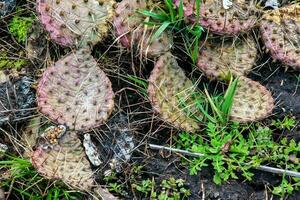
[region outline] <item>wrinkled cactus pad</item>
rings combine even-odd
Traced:
[[[223,34],[236,35],[242,32],[246,32],[254,26],[257,20],[255,4],[256,1],[252,0],[232,0],[232,5],[227,9],[225,9],[221,0],[207,0],[200,3],[200,17],[199,15],[200,24],[205,28],[214,33]],[[195,0],[183,0],[183,3],[185,15],[190,21],[195,22],[197,19],[197,8]],[[180,0],[174,0],[175,3],[178,7]]]
[[[197,65],[208,77],[215,78],[222,80],[226,79],[231,74],[235,76],[241,76],[245,75],[250,71],[254,64],[256,59],[257,53],[256,43],[252,37],[248,37],[240,39],[231,40],[233,39],[226,40],[208,41],[205,45],[200,51]]]
[[[150,27],[143,24],[146,18],[146,17],[137,12],[146,9],[151,5],[153,5],[153,1],[139,0],[124,0],[117,5],[116,11],[116,15],[114,19],[114,23],[115,31],[120,43],[125,47],[129,49],[137,49],[139,53],[146,56],[153,57],[158,56],[168,51],[172,46],[172,38],[167,32],[163,32],[157,39],[152,40],[153,35],[157,29],[157,27]]]
[[[67,132],[59,139],[57,144],[51,145],[46,143],[44,144],[40,144],[35,151],[31,154],[31,161],[34,166],[40,174],[50,179],[56,179],[60,180],[74,188],[79,189],[85,191],[89,191],[94,185],[93,172],[89,162],[86,158],[85,153],[80,140],[75,132]]]
[[[86,49],[81,49],[73,53],[71,53],[58,61],[52,66],[47,68],[39,82],[37,92],[37,98],[38,106],[41,112],[56,123],[64,125],[73,130],[87,130],[99,126],[107,120],[113,109],[114,105],[114,94],[112,90],[111,83],[103,71],[99,67],[94,58],[90,55],[90,51]]]
[[[79,46],[81,47],[90,44],[92,45],[100,41],[107,35],[109,28],[108,24],[114,15],[114,11],[113,7],[116,1],[112,0],[44,0],[37,0],[37,10],[40,19],[45,28],[50,34],[51,39],[57,43],[63,46]]]
[[[239,82],[235,94],[232,107],[231,114],[230,113],[231,120],[239,122],[246,122],[257,121],[263,119],[267,117],[271,114],[274,107],[274,100],[272,96],[270,91],[269,91],[263,86],[259,83],[248,78],[244,77],[239,77]]]
[[[296,4],[292,5],[278,9],[265,12],[260,25],[260,29],[262,34],[262,38],[266,47],[270,52],[273,58],[282,61],[282,62],[295,68],[296,69],[300,69],[300,62],[299,58],[300,54],[300,45],[299,41],[300,27],[300,5]]]
[[[170,53],[166,53],[166,54],[160,57],[156,63],[154,68],[149,78],[149,85],[148,90],[149,98],[152,104],[154,111],[160,114],[161,118],[166,121],[178,128],[186,130],[190,132],[195,132],[199,127],[197,121],[188,114],[190,113],[202,119],[202,115],[198,111],[195,105],[195,101],[191,97],[195,90],[195,86],[193,85],[192,81],[188,79],[185,75],[183,70],[179,67],[177,62],[175,58]],[[182,102],[184,102],[184,106]]]

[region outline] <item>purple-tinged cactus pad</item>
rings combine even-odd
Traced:
[[[257,121],[263,119],[267,117],[271,114],[274,107],[274,100],[272,96],[270,91],[269,91],[263,86],[259,83],[248,78],[244,77],[239,77],[239,81],[238,84],[233,101],[232,109],[230,114],[231,120],[239,122],[248,122]]]
[[[299,41],[300,29],[300,5],[296,4],[292,5],[278,9],[266,12],[262,19],[260,26],[263,41],[266,47],[270,52],[273,58],[282,61],[282,62],[295,68],[296,69],[300,70],[300,45]]]
[[[207,0],[200,3],[200,17],[199,15],[200,24],[205,28],[214,33],[221,34],[237,35],[242,32],[246,32],[254,26],[257,20],[255,4],[256,1],[252,0],[232,0],[232,5],[227,9],[224,8],[221,0]],[[197,21],[197,16],[196,5],[195,0],[183,0],[184,12],[187,19],[193,22]],[[174,0],[174,2],[178,7],[180,0]]]
[[[117,5],[116,11],[116,15],[114,18],[114,26],[117,38],[118,38],[120,43],[125,47],[129,49],[137,49],[139,53],[145,56],[154,57],[158,56],[170,50],[172,46],[172,38],[167,32],[163,32],[158,38],[152,41],[152,36],[158,28],[156,27],[151,27],[144,25],[146,17],[137,12],[140,10],[147,9],[148,6],[154,5],[152,1],[140,0],[124,0]]]
[[[212,41],[214,40],[207,41],[205,45],[200,51],[197,65],[208,77],[223,80],[230,76],[230,74],[237,76],[241,76],[245,75],[249,73],[255,62],[257,54],[256,41],[251,37],[245,37],[247,38],[236,39],[234,40],[230,39],[226,40],[222,40]]]
[[[80,140],[75,132],[68,132],[60,138],[57,144],[51,145],[46,143],[44,144],[40,144],[35,151],[31,154],[31,161],[32,163],[39,173],[49,179],[56,179],[60,180],[74,188],[85,191],[90,191],[94,184],[93,172],[91,168],[90,164],[85,155],[85,152],[83,148]]]
[[[51,39],[57,43],[63,46],[85,46],[88,44],[94,45],[96,43],[100,41],[107,35],[109,28],[108,22],[112,19],[114,12],[113,5],[114,7],[115,1],[113,0],[37,0],[37,10],[40,19],[45,28],[50,34]]]
[[[197,91],[191,80],[186,77],[183,70],[179,67],[176,60],[171,53],[167,53],[160,57],[156,63],[154,68],[148,80],[149,81],[148,94],[154,110],[159,113],[161,118],[166,121],[178,128],[183,129],[190,132],[195,132],[199,127],[198,122],[187,113],[189,113],[201,119],[202,117],[195,105],[195,100],[191,98],[193,93]],[[182,100],[186,104],[184,107],[182,104]]]
[[[38,96],[37,98],[38,106],[41,112],[56,123],[65,125],[72,130],[87,130],[99,126],[107,120],[113,109],[114,105],[114,94],[112,90],[111,83],[103,71],[99,67],[94,58],[90,55],[90,51],[86,49],[81,49],[73,53],[71,53],[57,62],[52,66],[47,68],[39,82],[37,92]]]

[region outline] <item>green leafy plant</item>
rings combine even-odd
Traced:
[[[26,42],[28,30],[30,29],[34,20],[34,17],[32,16],[28,17],[24,17],[16,15],[17,16],[14,16],[12,20],[9,24],[8,27],[9,27],[9,31],[11,34],[11,35],[15,37],[18,42],[23,44]]]
[[[0,162],[0,170],[6,175],[1,177],[1,182],[0,186],[5,190],[11,190],[10,199],[18,198],[34,200],[38,200],[42,199],[49,200],[56,200],[61,199],[72,200],[82,198],[84,194],[70,190],[64,184],[57,182],[53,182],[43,178],[37,173],[32,165],[28,160],[12,155],[6,155]]]
[[[151,179],[141,180],[143,181],[139,184],[134,184],[132,185],[133,189],[139,191],[137,192],[143,193],[144,197],[150,197],[151,199],[166,200],[171,200],[188,199],[191,194],[190,190],[186,188],[184,179],[176,179],[173,177],[168,178],[170,179],[165,179],[161,181],[160,185],[158,186],[155,185],[154,179],[150,180]]]
[[[26,60],[20,59],[14,59],[9,57],[6,52],[4,52],[0,51],[0,69],[13,69],[20,70],[23,66],[27,64]]]
[[[271,125],[275,126],[277,129],[282,130],[287,129],[285,130],[290,130],[296,126],[296,120],[293,118],[288,116],[285,116],[283,119],[283,120],[276,119],[278,120],[272,120],[272,121]]]

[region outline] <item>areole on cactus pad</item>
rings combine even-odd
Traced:
[[[216,41],[212,39],[207,41],[204,46],[200,51],[198,60],[197,65],[208,77],[214,78],[222,80],[227,79],[231,74],[235,76],[242,76],[248,74],[254,65],[257,55],[256,41],[252,37],[248,36],[249,37],[242,37],[239,39],[226,38],[218,39]]]
[[[40,19],[45,28],[50,34],[51,39],[63,46],[71,46],[82,47],[88,44],[93,45],[102,40],[107,35],[109,28],[109,21],[112,20],[114,13],[113,7],[116,1],[112,0],[37,0],[37,11]]]
[[[104,72],[100,69],[96,61],[90,54],[90,50],[86,49],[81,49],[77,51],[69,54],[55,63],[53,66],[47,68],[39,82],[37,92],[37,98],[38,106],[41,112],[56,123],[65,125],[72,130],[87,130],[99,126],[107,120],[113,109],[114,105],[114,92],[113,94],[111,83]]]
[[[156,63],[154,68],[148,80],[149,81],[148,94],[154,110],[159,113],[161,118],[175,126],[175,127],[183,129],[190,132],[195,132],[199,127],[198,122],[187,113],[190,113],[196,116],[202,120],[202,115],[196,107],[194,99],[192,98],[192,94],[197,90],[191,80],[186,77],[183,70],[179,67],[177,62],[171,53],[167,53],[160,57]]]
[[[263,41],[266,47],[270,52],[273,58],[282,61],[282,62],[295,68],[296,69],[300,70],[300,58],[299,60],[300,52],[300,45],[299,41],[300,27],[300,4],[294,4],[289,6],[288,6],[266,12],[263,16],[262,20],[260,24],[260,29],[262,36]]]
[[[135,49],[141,54],[145,56],[154,57],[158,56],[170,50],[172,46],[172,36],[169,35],[168,32],[163,32],[158,38],[154,39],[152,37],[158,27],[151,27],[144,24],[146,17],[138,12],[149,7],[155,4],[151,1],[143,0],[124,0],[117,4],[116,12],[116,16],[114,18],[114,26],[118,39],[123,46],[129,49]]]
[[[200,1],[199,15],[197,18],[197,9],[196,0],[174,0],[174,3],[179,7],[181,1],[183,2],[184,13],[188,20],[192,22],[196,22],[198,20],[203,27],[214,33],[223,34],[236,35],[242,32],[246,32],[254,26],[257,20],[255,4],[257,2],[254,0],[232,0],[232,5],[226,10],[222,0],[210,0]]]
[[[258,82],[257,82],[245,77],[239,77],[238,84],[234,97],[233,102],[232,108],[230,116],[231,120],[239,122],[248,122],[257,121],[263,119],[267,117],[271,114],[274,107],[274,100],[270,91]]]

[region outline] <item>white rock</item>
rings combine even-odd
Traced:
[[[91,140],[90,134],[85,134],[84,136],[83,145],[85,149],[86,154],[91,163],[95,166],[100,166],[102,162],[101,163],[100,156],[99,152],[98,152],[96,147],[92,141]]]

